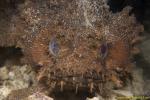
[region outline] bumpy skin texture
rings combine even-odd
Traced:
[[[136,19],[133,15],[129,16],[130,7],[126,7],[120,12],[116,13],[112,13],[104,0],[100,0],[39,0],[26,0],[24,4],[20,8],[20,13],[14,21],[15,27],[15,33],[10,35],[6,34],[0,37],[0,41],[1,46],[10,46],[15,45],[21,48],[24,54],[26,60],[29,64],[33,65],[34,69],[38,69],[37,80],[40,82],[38,83],[50,87],[50,90],[54,90],[51,88],[55,84],[60,86],[61,90],[63,89],[63,86],[71,86],[76,88],[76,90],[83,87],[88,88],[90,92],[97,92],[101,91],[101,86],[109,82],[113,82],[117,87],[123,86],[125,83],[124,79],[128,79],[133,65],[132,60],[134,44],[139,37],[139,33],[143,31],[143,27],[137,23]],[[12,42],[8,41],[11,37]],[[6,37],[5,39],[2,37]]]

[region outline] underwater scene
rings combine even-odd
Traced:
[[[150,100],[150,0],[0,0],[0,100]]]

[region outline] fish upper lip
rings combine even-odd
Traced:
[[[50,76],[50,79],[54,81],[63,81],[67,83],[83,83],[84,84],[92,82],[96,83],[100,83],[104,82],[104,78],[103,80],[102,77],[96,77],[98,78],[92,77],[86,77],[82,76],[84,77],[80,76]]]

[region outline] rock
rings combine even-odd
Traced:
[[[34,94],[29,96],[27,99],[28,100],[54,100],[54,99],[47,96],[41,93],[37,92],[38,93],[34,93]]]
[[[11,91],[20,89],[25,88],[27,88],[31,86],[32,84],[30,83],[33,83],[34,85],[35,79],[35,73],[32,71],[30,66],[25,65],[23,66],[11,66],[10,72],[9,70],[8,70],[6,66],[5,66],[1,68],[0,69],[0,77],[2,86],[1,84],[0,87],[0,100],[2,100],[8,96]]]
[[[0,100],[3,100],[6,96],[7,98],[7,96],[11,91],[11,89],[7,86],[1,86],[0,89]]]
[[[99,98],[98,97],[94,97],[92,98],[88,98],[85,100],[99,100]]]
[[[0,69],[0,80],[5,80],[9,78],[8,71],[7,67],[3,67],[1,68]]]

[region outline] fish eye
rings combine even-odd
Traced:
[[[100,55],[103,59],[107,56],[108,50],[108,44],[107,43],[103,43],[100,47]]]
[[[52,38],[49,43],[49,48],[48,46],[49,50],[49,53],[53,55],[54,56],[58,56],[59,50],[59,48],[60,50],[59,45],[56,38]]]

